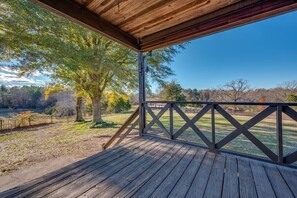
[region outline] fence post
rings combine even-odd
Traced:
[[[276,120],[277,139],[278,151],[278,161],[279,163],[283,163],[283,145],[282,128],[282,105],[277,105]]]
[[[215,136],[215,104],[212,104],[211,111],[211,119],[212,135],[212,150],[215,151],[216,151],[216,147]]]
[[[3,120],[0,120],[0,130],[3,130]]]
[[[174,139],[173,128],[173,104],[174,103],[170,102],[170,117],[169,115],[170,121],[170,131],[171,139]]]

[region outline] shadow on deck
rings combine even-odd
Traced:
[[[147,136],[133,139],[123,145],[102,152],[25,184],[0,193],[0,197],[84,197],[179,197],[289,197],[297,197],[297,171],[294,169],[243,158],[227,155],[215,154],[199,148],[176,142]]]

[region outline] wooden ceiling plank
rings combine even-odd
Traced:
[[[155,3],[150,6],[146,7],[141,11],[137,12],[136,10],[136,13],[125,19],[126,20],[118,24],[119,27],[121,27],[129,24],[136,21],[136,22],[140,20],[142,16],[147,14],[154,10],[158,10],[158,11],[163,7],[167,6],[171,3],[178,0],[163,0]],[[161,12],[160,14],[162,14]]]
[[[69,0],[31,0],[31,1],[40,5],[60,15],[78,23],[90,29],[116,41],[123,44],[132,49],[137,50],[139,49],[139,47],[137,39],[125,32],[114,26],[87,9],[83,7],[75,1]]]
[[[149,43],[142,43],[141,51],[148,51],[156,49],[170,45],[175,44],[199,37],[204,36],[222,31],[242,25],[265,19],[274,16],[285,13],[290,11],[297,10],[297,2],[293,0],[277,0],[273,1],[261,1],[261,4],[256,4],[255,6],[251,6],[245,9],[235,10],[227,16],[226,15],[211,21],[207,21],[202,24],[193,26],[188,28],[187,31],[181,31],[175,34],[173,34],[167,37],[159,37],[159,39]]]
[[[117,18],[121,18],[125,16],[126,11],[125,9],[130,7],[133,0],[121,0],[121,2],[115,6],[111,8],[108,10],[104,11],[98,14],[102,17],[112,22],[112,24],[116,25],[115,20],[113,19]],[[130,12],[129,14],[131,14]]]
[[[185,12],[189,12],[190,9],[196,11],[197,13],[196,9],[210,2],[210,0],[201,0],[200,2],[198,1],[193,1],[178,8],[170,12],[159,16],[160,17],[152,18],[151,20],[147,21],[146,22],[127,30],[126,31],[131,33],[132,34],[138,33],[142,31],[142,28],[148,29],[160,24],[164,24],[165,21],[169,21],[179,15],[183,15]]]
[[[128,2],[128,0],[113,0],[115,1],[110,1],[110,4],[109,4],[103,8],[97,9],[93,11],[96,13],[97,13],[104,18],[105,18],[104,15],[105,14],[108,12],[115,14],[116,14],[114,10],[114,9],[118,10],[116,9],[120,8],[121,4],[126,3],[124,2]],[[111,21],[113,20],[108,20]]]
[[[233,12],[236,10],[242,9],[248,6],[254,5],[254,4],[262,2],[264,0],[252,0],[248,1],[241,1],[222,8],[218,10],[216,10],[212,12],[187,21],[183,23],[177,25],[158,32],[152,34],[144,37],[142,39],[143,44],[146,43],[154,41],[154,40],[166,35],[167,36],[174,33],[179,32],[183,30],[187,27],[192,27],[201,23],[215,19],[218,17],[224,16]]]
[[[91,9],[91,11],[96,9],[101,6],[106,6],[106,4],[107,4],[111,1],[107,0],[93,0],[87,7],[90,11]]]
[[[178,27],[178,24],[183,24],[187,21],[187,25],[192,26],[190,25],[196,24],[204,20],[208,20],[210,18],[209,16],[213,17],[214,13],[218,13],[218,16],[222,14],[228,13],[231,9],[225,9],[231,6],[237,7],[235,5],[239,4],[242,1],[238,0],[234,0],[226,2],[227,1],[213,0],[210,3],[203,6],[198,9],[191,9],[186,12],[181,14],[177,14],[175,18],[170,21],[170,23],[165,23],[158,25],[153,26],[152,28],[148,28],[144,30],[143,30],[138,34],[141,38],[145,38],[150,35],[154,35],[154,33],[163,32],[161,31],[169,29],[173,27]],[[259,1],[261,0],[251,0],[245,2],[252,2],[248,4]],[[128,32],[132,35],[137,35],[136,32],[131,32],[124,30],[124,31]],[[224,12],[220,12],[218,11],[224,10]],[[194,21],[193,24],[189,22]]]
[[[143,38],[150,35],[172,27],[178,25],[196,18],[205,14],[203,13],[207,13],[206,8],[205,10],[203,9],[199,10],[199,12],[198,13],[196,9],[189,9],[188,11],[182,14],[178,14],[174,17],[168,19],[162,23],[151,25],[148,26],[132,32],[130,32],[128,33],[134,36],[137,35],[141,38]]]
[[[140,12],[147,7],[152,5],[152,4],[156,3],[156,0],[155,1],[149,0],[141,0],[135,1],[131,0],[134,2],[132,3],[130,3],[121,7],[121,11],[122,15],[112,16],[111,12],[110,15],[106,16],[107,17],[113,20],[113,23],[118,26],[120,24],[129,17],[130,17],[138,12]]]

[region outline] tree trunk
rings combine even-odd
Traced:
[[[76,118],[75,122],[80,122],[84,121],[83,114],[82,109],[83,111],[83,97],[81,97],[77,96],[76,111]]]
[[[101,96],[99,96],[95,98],[90,99],[92,100],[93,119],[93,122],[96,123],[101,123],[103,121],[102,118],[101,100]]]

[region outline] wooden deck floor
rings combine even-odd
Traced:
[[[211,153],[195,147],[171,141],[163,140],[151,137],[136,138],[124,145],[102,152],[52,173],[23,185],[4,192],[0,193],[0,198],[9,197],[99,197],[211,197],[297,197],[297,175],[296,170],[265,163],[232,156],[228,156]]]

